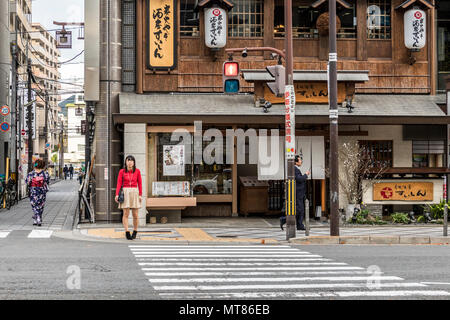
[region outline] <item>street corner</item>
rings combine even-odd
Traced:
[[[339,236],[305,236],[307,237],[302,237],[290,239],[288,243],[299,244],[303,244],[314,245],[312,244],[321,245],[331,245],[340,244]]]

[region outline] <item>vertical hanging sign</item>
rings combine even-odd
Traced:
[[[171,70],[175,68],[176,64],[176,32],[177,28],[176,23],[176,1],[172,0],[147,0],[148,16],[148,67],[151,69],[156,69]]]
[[[205,9],[205,42],[207,47],[212,48],[222,48],[226,45],[227,35],[227,11],[224,9],[215,7]]]
[[[409,49],[414,50],[418,50],[423,48],[426,44],[426,13],[419,9],[412,9],[405,12],[404,17],[404,36],[405,46]]]
[[[295,159],[295,91],[293,85],[286,85],[285,88],[285,131],[286,129],[285,136],[285,149],[286,159]]]

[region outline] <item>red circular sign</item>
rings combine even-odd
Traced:
[[[391,188],[387,187],[384,188],[380,191],[382,192],[380,192],[383,198],[386,199],[392,198],[393,194],[393,190]]]
[[[10,110],[8,106],[5,105],[1,107],[0,110],[1,115],[6,116],[10,113]]]
[[[416,11],[414,14],[415,18],[418,19],[422,18],[422,13],[420,11]]]
[[[220,9],[214,9],[212,12],[214,16],[219,16],[221,13]]]

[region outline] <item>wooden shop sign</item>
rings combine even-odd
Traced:
[[[296,103],[305,103],[328,104],[328,95],[327,82],[294,82],[295,91]],[[279,98],[274,95],[267,86],[264,86],[264,99],[274,104],[284,103],[284,97]],[[338,82],[338,103],[342,103],[345,99],[347,94],[346,85],[344,82]]]
[[[148,16],[148,66],[150,69],[169,70],[174,69],[176,65],[176,32],[177,28],[176,21],[176,1],[172,0],[147,0]]]
[[[433,182],[390,182],[388,183],[375,183],[373,186],[373,200],[376,201],[433,201]]]

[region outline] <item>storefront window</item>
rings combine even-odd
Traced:
[[[194,155],[192,145],[180,145],[178,141],[171,141],[171,133],[159,133],[157,141],[157,182],[189,182],[191,194],[195,195],[200,194],[210,195],[219,194],[232,194],[232,178],[231,165],[214,163],[212,164],[193,164]],[[226,141],[224,137],[223,147],[224,145],[223,155],[225,156]],[[203,149],[208,146],[209,142],[204,141],[203,144]]]
[[[445,142],[443,140],[421,141],[413,140],[413,167],[425,168],[428,167],[444,167]]]
[[[367,35],[368,39],[391,39],[391,0],[368,0],[367,15]]]
[[[293,5],[293,38],[319,38],[319,33],[316,24],[317,18],[324,13],[328,12],[328,6],[324,4],[315,9],[310,6],[311,1],[300,1],[298,5]],[[340,5],[337,6],[336,13],[341,23],[341,28],[337,32],[337,38],[356,38],[356,7],[352,1],[347,1],[353,5],[351,8],[347,9]],[[274,37],[284,37],[284,5],[282,0],[276,0],[275,3],[274,26]]]
[[[198,1],[192,0],[184,0],[180,2],[180,35],[186,37],[199,37],[199,22],[198,13],[194,11],[195,6]]]
[[[263,25],[264,21],[264,4],[262,0],[233,0],[234,8],[229,12],[228,25],[228,36],[233,37],[244,37],[248,38],[255,37],[263,37],[263,33],[264,29]]]
[[[359,142],[365,157],[371,158],[371,168],[389,168],[393,166],[393,160],[392,141],[388,140],[364,140]]]

